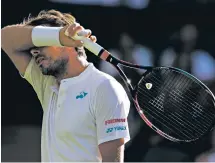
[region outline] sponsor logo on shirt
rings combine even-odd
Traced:
[[[107,120],[105,121],[105,125],[111,124],[115,123],[126,122],[126,119],[125,118],[122,118],[118,119],[113,119]]]
[[[76,97],[76,99],[82,99],[89,93],[83,92],[81,92],[79,96],[78,94]]]
[[[114,131],[119,131],[126,130],[126,126],[115,126],[117,127],[112,127],[107,129],[106,132],[106,133],[110,133]]]

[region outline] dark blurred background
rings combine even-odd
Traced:
[[[215,93],[215,9],[215,0],[51,0],[2,0],[2,27],[8,25],[20,23],[26,17],[30,14],[35,16],[40,10],[47,9],[56,9],[62,12],[71,12],[83,26],[92,30],[94,35],[96,35],[99,43],[119,58],[132,62],[145,65],[164,66],[174,66],[185,70],[193,74],[201,80]],[[37,97],[30,85],[24,80],[20,76],[18,72],[2,50],[2,55],[2,145],[2,161],[40,161],[40,137],[42,117],[42,111],[41,106]],[[132,139],[126,146],[125,157],[125,161],[133,162],[146,161],[169,161],[173,162],[188,161],[215,161],[214,155],[215,142],[213,132],[204,138],[194,143],[186,144],[181,144],[173,143],[160,137],[146,125],[139,117],[132,106],[129,118],[130,131]],[[122,82],[117,73],[110,65],[98,59],[89,53],[88,56],[89,61],[93,62],[97,68],[112,75]],[[127,70],[125,70],[128,75],[139,77],[142,72],[131,73]]]

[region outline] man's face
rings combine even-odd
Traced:
[[[31,53],[35,59],[36,64],[38,65],[44,75],[49,75],[57,77],[57,76],[62,75],[66,72],[67,65],[69,61],[69,54],[65,47],[41,47],[39,48],[35,48],[31,50]]]

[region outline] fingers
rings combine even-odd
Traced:
[[[88,33],[86,36],[86,37],[90,37],[92,33],[92,31],[90,29]]]
[[[65,32],[65,35],[71,37],[71,38],[76,35],[77,31],[80,30],[82,29],[80,28],[84,28],[79,25],[81,24],[75,23],[69,26],[68,27]]]
[[[83,41],[79,40],[74,40],[74,45],[77,47],[85,46],[82,44],[84,44]],[[91,36],[89,37],[91,41],[96,42],[97,40],[96,36]]]
[[[97,40],[96,36],[90,36],[89,38],[94,42],[98,41]]]
[[[86,30],[82,27],[84,26],[82,26],[78,23],[75,23],[71,25],[66,29],[65,34],[70,37],[74,37],[77,33],[79,33],[80,31],[81,33],[81,36],[89,37],[92,33],[91,30]],[[85,31],[86,32],[81,32],[82,31],[85,30]]]
[[[92,33],[91,30],[86,30],[82,27],[84,26],[82,26],[78,23],[75,23],[71,25],[66,29],[65,34],[67,36],[71,38],[75,36],[78,32],[80,35],[81,36],[82,36],[90,38],[91,41],[96,42],[97,40],[98,39],[94,36],[91,36]],[[79,40],[73,40],[74,46],[81,47],[79,46],[83,46],[83,41]],[[80,31],[83,31],[84,30],[86,31],[82,32]]]

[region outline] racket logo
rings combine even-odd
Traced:
[[[152,83],[146,83],[145,85],[147,89],[151,89],[152,87]]]

